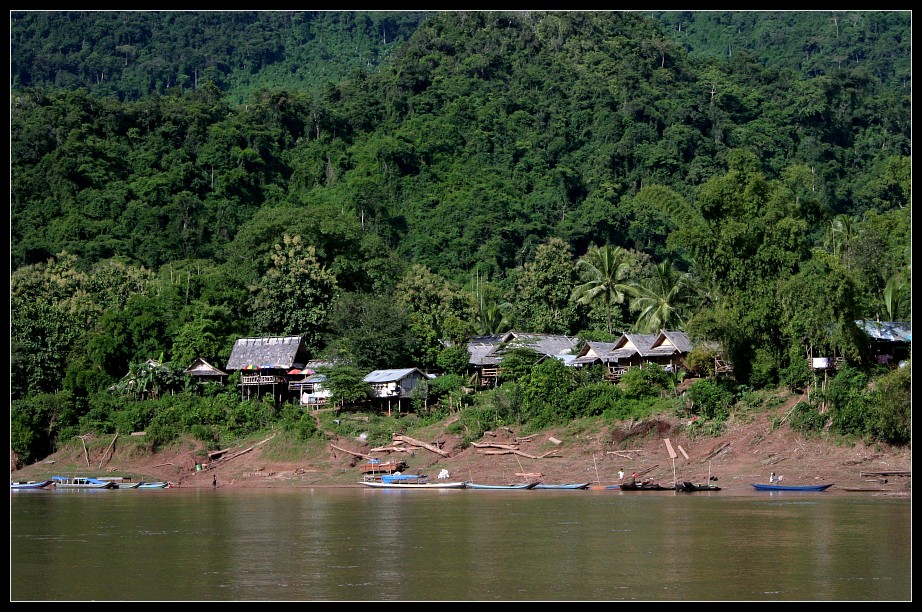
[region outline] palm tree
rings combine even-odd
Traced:
[[[631,310],[639,313],[633,329],[640,333],[652,333],[664,329],[681,329],[685,324],[685,305],[686,282],[689,275],[674,269],[668,259],[655,266],[654,276],[634,285],[631,292],[633,297],[630,304]]]
[[[600,300],[605,304],[608,334],[612,334],[611,315],[611,304],[622,304],[631,287],[624,282],[633,263],[633,258],[629,252],[622,248],[606,244],[602,247],[595,246],[590,248],[586,255],[579,260],[577,264],[582,283],[574,288],[571,299],[580,304],[590,305]]]
[[[910,287],[903,274],[898,273],[888,280],[882,295],[884,310],[888,321],[897,321],[906,308],[907,304],[911,304]]]
[[[482,335],[489,335],[502,333],[510,329],[511,323],[507,317],[505,311],[511,306],[507,303],[498,305],[492,303],[483,305],[479,313],[478,322],[478,332]]]
[[[858,230],[859,218],[845,214],[840,214],[833,218],[829,223],[828,231],[826,239],[826,247],[832,253],[841,261],[845,264],[846,269],[850,269],[851,247],[856,237]]]

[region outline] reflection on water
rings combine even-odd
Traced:
[[[214,600],[415,601],[788,600],[911,601],[911,499],[828,494],[730,496],[716,493],[691,494],[602,491],[412,491],[302,488],[246,490],[175,489],[119,492],[19,491],[11,494],[11,601],[199,601]]]

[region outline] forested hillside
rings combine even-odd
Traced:
[[[237,336],[302,334],[314,355],[339,358],[362,368],[415,366],[449,373],[464,370],[458,347],[473,335],[513,328],[609,340],[628,330],[680,329],[722,346],[743,385],[803,384],[805,346],[818,347],[868,366],[855,319],[911,319],[911,14],[907,12],[699,13],[465,11],[420,13],[254,12],[16,12],[11,15],[11,367],[14,401],[50,394],[74,425],[87,417],[97,395],[150,357],[183,367],[199,356],[223,364]]]

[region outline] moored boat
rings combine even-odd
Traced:
[[[580,483],[571,483],[555,484],[539,482],[532,489],[550,489],[573,490],[588,489],[591,483],[590,482]]]
[[[142,482],[144,481],[138,483],[138,489],[157,489],[172,488],[171,482],[163,481]]]
[[[396,473],[382,475],[378,478],[371,475],[366,475],[360,483],[365,486],[373,488],[402,489],[458,489],[465,488],[467,483],[463,481],[450,481],[441,480],[434,482],[429,482],[427,475],[417,474],[406,474]]]
[[[751,483],[751,486],[757,490],[766,491],[823,491],[833,486],[833,484],[809,485],[787,485],[775,484]]]
[[[619,488],[624,491],[653,491],[674,490],[670,487],[665,487],[657,483],[647,482],[637,482],[633,483],[622,483]]]
[[[11,490],[33,490],[50,488],[53,484],[53,480],[46,480],[44,481],[10,482]]]
[[[536,482],[499,485],[482,484],[467,482],[465,488],[485,490],[526,490],[535,488],[538,483]]]
[[[109,481],[105,481],[92,477],[77,477],[53,476],[52,480],[55,487],[61,489],[115,489],[119,486],[115,482]]]
[[[420,490],[429,489],[462,489],[466,488],[466,483],[462,481],[454,482],[410,482],[406,481],[388,482],[366,481],[361,481],[360,484],[371,488],[394,489]]]
[[[716,485],[707,484],[697,485],[687,481],[683,482],[675,483],[675,491],[686,492],[709,491],[720,491],[722,488]]]

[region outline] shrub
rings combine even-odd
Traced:
[[[905,366],[896,369],[878,379],[876,389],[871,399],[871,403],[876,414],[873,430],[876,435],[881,439],[895,445],[903,445],[911,442],[912,424],[911,417],[911,362]]]
[[[789,423],[791,428],[805,434],[810,434],[822,431],[827,421],[827,416],[819,413],[817,407],[807,402],[799,402],[794,408],[789,417]]]
[[[632,367],[621,377],[620,384],[626,397],[635,399],[647,397],[656,397],[671,386],[672,376],[657,364],[648,364],[642,368]]]
[[[687,396],[690,401],[689,410],[691,414],[695,414],[707,419],[725,420],[734,401],[734,394],[720,383],[708,380],[700,380],[692,385],[687,392]]]

